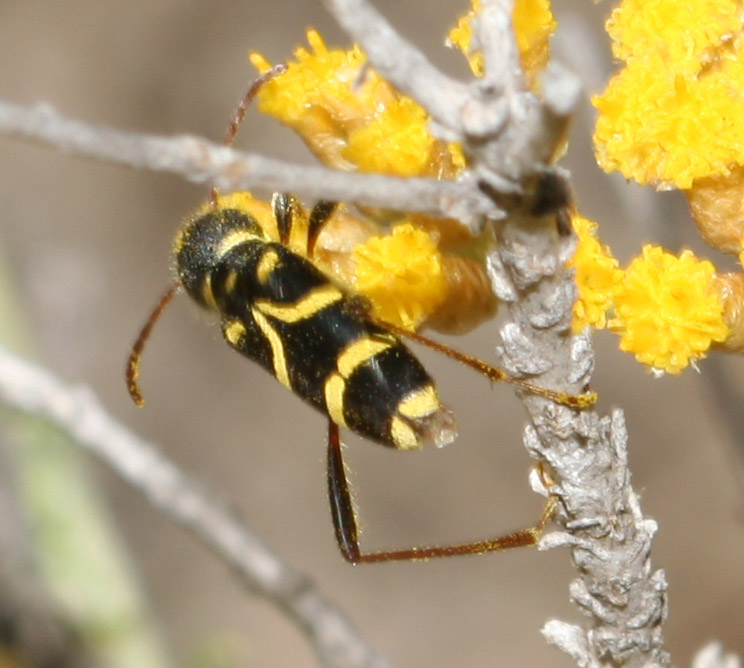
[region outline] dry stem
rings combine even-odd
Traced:
[[[391,665],[366,645],[342,613],[316,589],[309,579],[282,561],[258,538],[248,530],[233,510],[218,501],[204,486],[184,473],[155,446],[141,439],[109,415],[88,388],[67,386],[47,371],[17,357],[0,346],[0,401],[15,409],[45,418],[67,433],[75,441],[110,467],[123,479],[142,493],[154,506],[185,527],[230,566],[251,591],[264,597],[280,607],[288,617],[305,632],[325,666],[340,668],[387,668]]]

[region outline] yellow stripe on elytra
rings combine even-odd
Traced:
[[[278,333],[271,325],[263,314],[258,309],[254,307],[251,312],[257,325],[268,341],[272,351],[274,374],[278,381],[290,390],[292,389],[289,377],[288,369],[283,344]]]
[[[393,345],[393,341],[375,339],[368,337],[362,337],[349,345],[340,353],[337,359],[337,367],[342,377],[348,379],[356,369],[364,364],[378,354],[389,348]]]
[[[238,229],[227,234],[220,242],[216,250],[215,255],[216,259],[221,259],[234,248],[246,242],[257,240],[258,238],[256,234],[246,229]]]
[[[340,353],[337,359],[337,372],[333,372],[326,381],[324,387],[324,392],[327,411],[333,422],[341,426],[347,426],[344,417],[344,396],[346,388],[346,381],[353,373],[357,369],[378,354],[389,348],[394,344],[394,340],[384,340],[362,337],[349,345]],[[413,432],[406,437],[403,433],[407,427],[403,424],[399,429],[401,439],[413,437],[416,442],[411,447],[417,447],[419,441]]]
[[[428,416],[440,409],[441,405],[433,385],[426,385],[426,386],[418,388],[410,393],[400,401],[397,407],[397,412],[404,417],[411,419],[416,419]]]
[[[421,447],[421,443],[419,438],[411,426],[399,417],[396,416],[391,419],[390,431],[392,439],[398,449],[405,450],[413,449]]]
[[[293,304],[277,304],[269,300],[256,300],[255,305],[263,314],[268,315],[289,324],[295,323],[313,316],[320,311],[343,299],[343,293],[333,285],[328,284],[317,287]]]
[[[202,297],[207,308],[217,311],[220,310],[215,300],[211,284],[211,273],[206,273],[202,282],[201,291]]]
[[[266,284],[273,271],[279,262],[279,255],[276,250],[272,248],[268,248],[262,254],[257,265],[256,274],[258,279],[261,284]]]
[[[324,385],[324,391],[326,406],[329,416],[334,423],[340,426],[347,426],[344,418],[343,405],[343,401],[345,389],[345,381],[339,374],[334,372],[329,376]]]
[[[234,290],[237,283],[238,277],[238,273],[230,270],[224,281],[224,290],[225,294],[230,295]]]
[[[231,320],[223,324],[223,333],[228,342],[235,347],[239,347],[246,333],[246,327],[240,320]]]

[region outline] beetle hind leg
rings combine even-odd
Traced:
[[[555,497],[550,497],[540,520],[536,526],[525,529],[504,536],[474,542],[443,546],[412,547],[398,550],[363,553],[360,546],[358,535],[358,526],[351,496],[348,478],[344,465],[338,427],[334,422],[329,421],[328,444],[328,484],[330,505],[336,539],[343,557],[352,564],[397,561],[424,561],[434,558],[493,552],[519,547],[535,545],[543,534],[545,527],[553,516],[557,503]]]
[[[310,213],[308,227],[307,252],[308,257],[314,257],[315,247],[319,235],[325,225],[332,216],[338,207],[338,203],[327,200],[319,200],[314,206]]]

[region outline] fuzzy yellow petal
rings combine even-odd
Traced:
[[[662,189],[689,189],[696,179],[721,176],[726,177],[734,166],[744,164],[744,31],[741,3],[735,0],[624,0],[608,22],[608,30],[614,40],[613,49],[617,57],[626,60],[626,66],[611,80],[603,94],[594,98],[593,103],[599,112],[594,138],[598,162],[607,171],[617,169],[627,178]]]
[[[621,336],[620,349],[633,353],[638,361],[671,374],[679,374],[688,364],[704,357],[712,342],[722,342],[728,337],[728,329],[723,319],[723,305],[713,282],[715,271],[711,262],[698,260],[689,250],[677,257],[656,246],[647,245],[643,249],[643,254],[631,262],[625,273],[625,279],[614,296],[616,317],[609,322],[610,328]]]
[[[722,69],[698,80],[691,80],[681,75],[662,75],[658,58],[632,62],[612,80],[603,94],[592,99],[599,112],[594,138],[598,162],[607,171],[618,169],[626,178],[658,187],[688,189],[696,178],[728,174],[732,165],[744,163],[744,98],[741,93],[744,79],[741,65],[730,63]]]
[[[679,74],[696,74],[704,63],[709,60],[715,48],[742,29],[741,4],[734,0],[628,0],[624,1],[615,9],[607,23],[607,30],[613,41],[613,52],[616,57],[627,62],[636,59],[644,59],[650,54],[658,55]]]
[[[327,165],[348,171],[356,170],[406,176],[441,176],[452,179],[463,166],[462,153],[456,145],[449,146],[433,138],[428,129],[428,118],[423,108],[410,98],[401,94],[372,68],[366,65],[366,58],[358,47],[347,50],[329,49],[316,31],[306,33],[310,49],[300,48],[295,51],[295,60],[287,64],[287,72],[263,85],[257,95],[259,110],[280,120],[298,132],[318,158]],[[251,59],[260,71],[265,71],[267,61],[255,53]]]
[[[555,30],[557,25],[550,8],[550,0],[515,0],[512,18],[522,65],[526,74],[531,77],[542,71],[547,64],[549,57],[549,38]]]
[[[343,151],[343,157],[358,167],[360,171],[392,174],[408,177],[417,176],[424,173],[430,149],[434,141],[427,129],[427,116],[423,109],[409,98],[403,97],[390,103],[365,125],[349,133],[347,146]]]

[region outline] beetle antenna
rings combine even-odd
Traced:
[[[223,146],[230,147],[234,142],[240,126],[244,119],[248,109],[251,105],[257,93],[264,84],[287,71],[287,66],[284,64],[277,64],[262,74],[254,80],[234,111],[223,142]],[[212,187],[210,191],[210,199],[215,207],[219,195],[217,187]]]
[[[174,282],[161,297],[139,334],[131,350],[127,365],[126,374],[127,387],[130,395],[135,404],[139,407],[144,406],[144,399],[138,383],[140,362],[143,350],[155,324],[173,298],[181,288],[180,284]]]
[[[161,297],[148,318],[131,350],[126,369],[126,380],[129,393],[135,404],[140,407],[144,405],[144,399],[139,386],[139,370],[142,352],[155,324],[165,309],[182,286],[178,283],[173,283]],[[287,70],[287,66],[283,64],[278,64],[265,72],[254,80],[234,111],[223,142],[224,147],[230,147],[234,142],[241,124],[257,93],[264,84]],[[219,193],[217,187],[212,187],[210,191],[210,200],[216,209]]]

